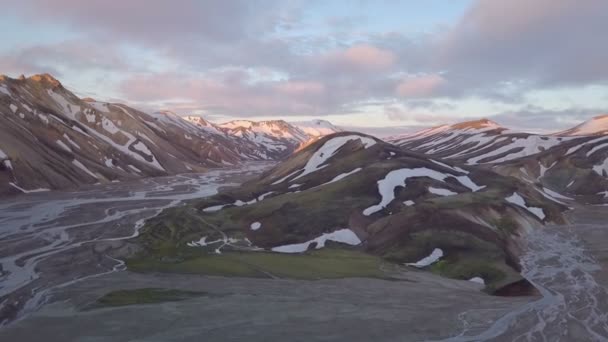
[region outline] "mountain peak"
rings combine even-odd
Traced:
[[[463,122],[456,124],[452,125],[452,128],[459,129],[465,129],[469,128],[478,129],[497,129],[502,128],[499,124],[493,121],[486,118],[482,118],[482,119]]]
[[[53,87],[62,87],[62,84],[55,78],[51,75],[47,73],[43,73],[45,74],[36,74],[29,77],[27,79],[41,84]]]

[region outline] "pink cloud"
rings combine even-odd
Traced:
[[[391,51],[378,48],[371,45],[363,44],[352,46],[344,50],[332,52],[326,55],[321,57],[321,62],[330,68],[343,68],[353,70],[353,69],[366,71],[367,70],[382,70],[387,69],[393,66],[397,59],[396,55]]]
[[[252,83],[246,78],[237,79],[229,77],[225,78],[218,75],[214,78],[206,78],[202,76],[194,76],[170,73],[163,74],[139,75],[129,78],[122,83],[120,87],[130,101],[140,101],[173,102],[177,100],[188,102],[190,107],[197,107],[203,109],[212,109],[214,112],[236,114],[243,116],[268,115],[318,115],[327,96],[325,87],[322,83],[310,81],[272,81]]]
[[[319,82],[309,81],[286,81],[288,82],[283,82],[277,85],[276,89],[280,92],[293,96],[301,96],[318,95],[322,94],[326,91],[324,84]]]
[[[397,85],[396,92],[398,96],[409,98],[416,98],[432,96],[439,89],[446,84],[446,80],[441,75],[423,75],[421,76],[411,77],[403,80]]]

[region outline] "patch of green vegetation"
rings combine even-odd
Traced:
[[[465,280],[475,277],[481,277],[485,280],[486,284],[490,284],[497,283],[505,279],[507,274],[496,266],[496,262],[466,258],[461,258],[452,260],[448,259],[439,261],[430,267],[431,271],[446,277]]]
[[[273,277],[297,279],[322,279],[360,277],[386,278],[380,267],[382,263],[380,258],[354,250],[344,249],[325,248],[300,254],[288,254],[264,252],[227,252],[221,255],[207,254],[201,254],[181,260],[168,260],[152,256],[138,257],[126,261],[129,270],[137,272],[161,272],[184,273],[224,276],[255,277]]]
[[[448,254],[472,255],[483,259],[500,260],[504,260],[504,254],[503,250],[492,243],[483,240],[469,233],[453,230],[440,230],[428,229],[430,230],[421,231],[410,234],[408,239],[399,244],[394,245],[383,254],[383,257],[389,260],[402,263],[415,261],[430,254],[434,248],[440,248]]]
[[[499,219],[495,220],[493,223],[494,227],[495,225],[499,230],[508,234],[515,234],[518,227],[518,224],[513,218],[509,216],[504,215]]]
[[[187,291],[172,289],[150,288],[139,288],[141,289],[123,290],[114,291],[106,294],[97,300],[95,304],[96,307],[111,307],[131,305],[142,304],[149,304],[174,301],[179,301],[207,295],[205,292]]]

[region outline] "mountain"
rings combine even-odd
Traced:
[[[302,144],[313,138],[313,137],[299,128],[282,120],[259,121],[259,122],[244,120],[235,120],[218,125],[229,135],[245,139],[258,147],[257,153],[265,159],[276,160],[285,158],[288,156]]]
[[[235,164],[245,161],[278,160],[288,156],[306,141],[332,131],[333,125],[325,121],[313,121],[305,131],[284,121],[236,121],[219,126],[197,116],[182,117],[169,111],[146,113],[122,104],[100,102],[90,98],[80,99],[48,73],[15,79],[0,75],[0,195],[51,189],[73,188],[80,185],[196,171]]]
[[[552,135],[544,135],[516,132],[511,131],[487,119],[435,127],[412,134],[390,137],[387,141],[412,151],[469,165],[481,165],[507,176],[516,177],[524,182],[540,184],[553,191],[574,196],[579,196],[579,200],[588,203],[602,203],[608,201],[608,136],[604,135],[608,120],[608,116],[598,116],[572,129]]]
[[[580,136],[603,135],[608,135],[608,115],[600,115],[588,120],[577,126],[571,129],[557,133],[555,135],[562,136]]]
[[[343,132],[320,138],[258,178],[240,186],[192,203],[188,207],[169,210],[147,222],[137,240],[142,250],[136,258],[138,264],[148,267],[160,258],[180,261],[173,265],[159,264],[154,270],[171,271],[171,267],[181,268],[181,264],[206,264],[220,259],[208,259],[208,253],[226,253],[249,250],[285,253],[299,253],[322,248],[356,250],[393,262],[408,263],[459,279],[483,278],[491,293],[525,281],[518,273],[517,261],[520,253],[519,233],[550,222],[564,223],[562,213],[567,207],[546,197],[542,188],[535,188],[512,177],[506,177],[485,168],[462,166],[409,151],[360,133]],[[426,256],[441,254],[443,263],[432,265],[422,262]],[[173,225],[182,227],[177,233],[172,229]],[[176,246],[169,250],[162,246]]]
[[[49,74],[14,79],[4,76],[0,77],[0,157],[3,161],[0,170],[0,194],[34,191],[52,188],[71,188],[82,184],[113,181],[204,170],[206,168],[233,164],[244,160],[259,159],[254,152],[255,146],[231,137],[220,131],[206,130],[169,112],[148,114],[121,104],[98,102],[92,99],[80,99]]]
[[[515,132],[509,130],[487,119],[471,121],[449,126],[447,125],[436,127],[409,135],[386,138],[388,142],[414,151],[473,165],[488,163],[499,163],[536,154],[555,146],[569,139],[568,137],[549,136]]]
[[[325,120],[321,120],[317,119],[317,120],[306,121],[294,122],[292,124],[307,134],[311,137],[319,137],[328,135],[342,131],[343,130],[334,125],[330,122]]]

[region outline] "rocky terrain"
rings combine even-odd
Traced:
[[[307,133],[292,125],[282,122],[276,124],[252,123],[266,132],[245,133],[235,127],[229,128],[214,125],[199,117],[183,118],[171,112],[145,113],[122,104],[98,102],[91,98],[80,99],[49,74],[14,79],[4,76],[0,76],[0,195],[55,189],[74,188],[83,184],[100,183],[205,170],[209,168],[223,167],[246,161],[278,160],[290,154],[303,142],[319,136],[322,131],[313,129]]]

